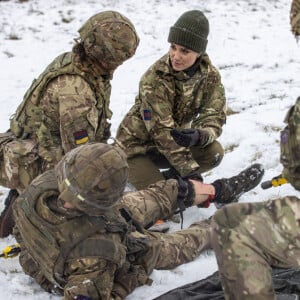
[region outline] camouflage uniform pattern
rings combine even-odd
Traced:
[[[89,141],[105,142],[110,135],[108,119],[110,119],[112,114],[109,108],[109,102],[111,87],[109,80],[91,66],[87,73],[88,65],[84,64],[79,65],[73,62],[74,58],[72,53],[65,53],[56,58],[47,68],[33,84],[25,95],[24,99],[11,121],[11,131],[19,138],[35,142],[39,157],[43,160],[39,167],[41,172],[51,168],[60,160],[63,155],[73,148]]]
[[[105,68],[109,70],[114,70],[125,61],[134,55],[136,49],[139,43],[139,38],[132,23],[129,19],[117,12],[113,11],[105,11],[91,17],[79,30],[80,37],[84,42],[84,48],[89,57],[91,57],[97,61],[102,60],[105,56]]]
[[[17,140],[15,139],[2,146],[3,156],[3,168],[1,168],[1,179],[0,181],[1,185],[13,189],[17,189],[19,193],[24,190],[26,186],[28,186],[33,179],[39,174],[42,162],[38,154],[38,150],[35,142],[31,140]]]
[[[234,204],[228,205],[217,211],[213,218],[213,234],[212,232],[213,247],[216,253],[218,263],[221,276],[221,280],[225,295],[225,299],[236,300],[255,300],[268,300],[275,299],[275,294],[272,285],[271,266],[286,268],[300,266],[300,242],[299,223],[300,199],[292,196],[262,203],[250,203]]]
[[[287,125],[281,132],[281,136],[280,143],[281,153],[280,160],[284,168],[282,172],[283,177],[287,179],[297,190],[300,190],[300,135],[300,97],[298,97],[295,104],[289,110],[284,120]]]
[[[192,260],[204,250],[210,247],[209,232],[209,220],[197,223],[184,230],[170,234],[152,233],[146,231],[142,233],[137,231],[118,214],[116,210],[106,210],[100,217],[90,217],[81,213],[77,210],[67,210],[63,208],[59,196],[57,181],[54,175],[54,171],[50,170],[37,177],[19,198],[14,206],[14,211],[16,220],[15,235],[22,248],[20,262],[25,272],[34,278],[47,291],[63,294],[65,300],[70,300],[79,294],[87,296],[93,299],[123,299],[138,286],[151,283],[148,276],[154,268],[161,269],[169,269]],[[125,194],[116,208],[125,208],[135,218],[140,221],[142,226],[156,221],[157,217],[161,218],[177,207],[177,200],[178,184],[176,180],[161,181],[147,190]],[[99,222],[104,218],[105,223]],[[74,232],[74,225],[78,229]]]
[[[159,255],[155,264],[155,269],[171,269],[184,263],[189,262],[197,257],[205,250],[211,248],[210,243],[210,220],[203,220],[193,224],[188,228],[172,233],[165,234],[156,232],[144,231],[143,235],[137,232],[133,233],[136,236],[145,237],[155,241],[160,245]],[[177,180],[172,179],[158,182],[155,184],[151,185],[145,190],[127,193],[122,198],[118,206],[124,208],[144,227],[148,227],[153,224],[159,219],[164,219],[173,214],[178,207],[177,199],[178,189],[178,185]]]
[[[211,238],[213,249],[215,250],[226,300],[269,300],[277,299],[272,285],[271,266],[282,268],[300,267],[300,199],[294,196],[288,196],[283,198],[265,202],[234,204],[228,205],[217,211],[213,217]],[[283,174],[296,189],[300,189],[299,177],[300,163],[299,151],[300,139],[300,97],[287,113],[285,120],[287,125],[281,133],[281,162],[284,166]],[[300,35],[300,0],[293,0],[291,4],[290,21],[292,32],[296,37]]]
[[[122,196],[126,186],[128,174],[128,166],[124,152],[121,149],[108,144],[98,143],[90,143],[76,148],[66,154],[62,160],[57,164],[55,168],[61,200],[71,203],[77,209],[91,215],[101,214],[103,210],[112,207]]]
[[[293,0],[292,2],[290,14],[290,21],[292,33],[297,37],[299,37],[300,35],[300,1],[298,0]]]
[[[195,128],[204,130],[209,133],[209,138],[205,146],[211,145],[222,132],[222,127],[226,119],[226,102],[224,90],[219,73],[211,63],[208,56],[204,55],[200,64],[194,75],[190,76],[182,71],[177,73],[173,71],[169,61],[168,53],[151,66],[141,79],[139,87],[139,92],[134,105],[124,118],[119,127],[116,135],[117,143],[125,152],[129,158],[139,155],[147,155],[151,152],[156,151],[163,155],[174,168],[182,175],[186,175],[199,168],[202,162],[197,162],[193,156],[191,150],[177,145],[170,134],[171,128]]]
[[[66,153],[77,146],[90,142],[106,142],[110,135],[110,121],[112,114],[109,108],[111,89],[110,81],[115,69],[134,54],[139,42],[134,26],[127,18],[115,11],[105,11],[93,16],[79,29],[80,39],[77,39],[73,51],[58,56],[32,84],[11,120],[10,125],[11,132],[16,136],[17,140],[6,145],[8,149],[3,153],[8,156],[6,160],[7,171],[4,175],[3,185],[22,192],[31,180],[39,174],[53,167],[62,157]],[[39,160],[31,163],[32,159],[28,158],[28,164],[32,167],[29,173],[19,171],[14,154],[24,148],[24,141],[34,142],[35,146],[32,153],[23,153],[22,159],[26,160],[28,156],[38,155]],[[4,182],[9,178],[16,179]]]

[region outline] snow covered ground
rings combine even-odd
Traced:
[[[74,38],[78,36],[77,31],[84,21],[97,12],[105,10],[117,10],[130,18],[135,25],[141,40],[136,55],[124,64],[116,71],[112,84],[111,108],[114,112],[112,129],[113,137],[119,123],[133,103],[138,87],[139,78],[154,61],[168,51],[167,39],[169,28],[183,12],[193,9],[203,10],[210,22],[210,33],[207,51],[216,67],[220,69],[228,101],[228,107],[236,113],[229,116],[220,140],[226,149],[226,154],[220,166],[205,175],[205,181],[210,182],[218,178],[232,176],[255,161],[265,165],[265,181],[281,173],[279,158],[279,131],[284,126],[283,119],[288,108],[300,94],[299,70],[300,62],[300,49],[290,31],[289,18],[290,0],[199,0],[195,1],[175,0],[149,0],[145,1],[127,0],[59,0],[53,1],[39,0],[19,1],[0,1],[0,131],[4,132],[9,127],[9,120],[30,84],[56,55],[71,49]],[[154,271],[152,275],[153,285],[138,288],[127,298],[131,300],[142,299],[151,299],[175,287],[204,278],[217,269],[216,261],[213,252],[203,254],[193,262],[169,271]],[[0,260],[0,299],[28,300],[39,299],[61,299],[43,291],[33,280],[24,274],[18,262],[18,258]],[[300,196],[289,184],[278,188],[263,190],[259,187],[241,197],[240,202],[263,201],[291,194]],[[184,227],[197,220],[205,219],[214,213],[215,207],[207,209],[190,208],[184,214]],[[0,250],[15,241],[11,236],[0,241]],[[0,211],[8,190],[0,186]],[[172,230],[179,230],[179,224],[171,223]]]

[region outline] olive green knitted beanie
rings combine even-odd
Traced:
[[[185,47],[198,53],[204,53],[206,49],[207,43],[207,38],[209,31],[209,24],[208,20],[202,12],[198,10],[193,10],[183,13],[171,28],[169,33],[168,40],[169,43],[174,43]]]

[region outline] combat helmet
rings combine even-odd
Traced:
[[[300,0],[293,0],[291,5],[290,18],[291,29],[293,34],[297,37],[299,38],[300,34]]]
[[[109,208],[117,202],[122,195],[126,185],[128,173],[128,166],[124,152],[120,149],[109,144],[97,143],[91,143],[73,149],[67,153],[55,168],[55,172],[58,182],[58,187],[60,194],[59,198],[70,203],[76,208],[88,214],[92,215]]]
[[[139,43],[139,39],[134,26],[128,18],[115,11],[105,11],[97,14],[88,19],[82,27],[78,30],[85,51],[88,56],[97,61],[99,61],[105,64],[105,68],[109,70],[114,70],[126,60],[133,56]]]

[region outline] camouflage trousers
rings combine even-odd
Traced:
[[[160,250],[154,268],[157,269],[171,269],[179,265],[192,261],[202,253],[205,249],[211,249],[210,238],[210,220],[203,220],[193,224],[188,228],[172,233],[164,233],[152,232],[145,230],[143,234],[136,233],[135,237],[147,238],[151,240],[154,240],[160,244]],[[159,197],[159,193],[156,193],[156,197],[150,196],[148,198],[145,192],[151,193],[151,188],[144,191],[131,192],[124,196],[121,201],[121,206],[125,208],[132,216],[136,220],[144,227],[150,224],[154,224],[159,219],[163,219],[169,216],[177,207],[177,197],[167,197],[163,198]],[[164,185],[165,180],[153,186],[154,187],[153,192],[158,191],[155,189],[158,185],[169,194],[172,192],[167,189],[174,189],[168,184]]]
[[[129,182],[135,186],[135,188],[139,190],[147,188],[149,185],[161,180],[165,179],[159,169],[167,169],[172,167],[166,158],[161,154],[157,151],[147,153],[146,155],[137,155],[128,159],[129,171]],[[205,148],[194,146],[190,148],[193,157],[200,166],[200,172],[203,173],[212,169],[219,165],[224,156],[224,152],[223,148],[219,142],[217,140]]]
[[[172,269],[180,265],[191,261],[198,257],[202,252],[206,250],[211,249],[210,236],[210,229],[211,229],[209,220],[204,220],[192,224],[189,228],[181,230],[176,232],[170,233],[146,232],[146,236],[159,242],[161,246],[160,251],[158,258],[156,262],[155,269]]]
[[[276,200],[259,203],[245,203],[228,205],[217,211],[213,218],[212,225],[212,244],[216,254],[222,283],[225,295],[225,299],[229,300],[264,300],[275,299],[270,270],[271,266],[285,268],[300,266],[300,200],[292,196]]]

